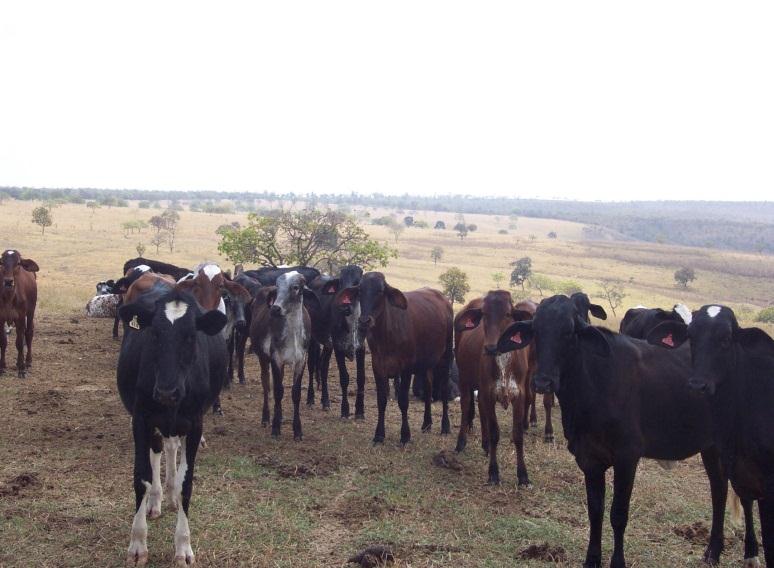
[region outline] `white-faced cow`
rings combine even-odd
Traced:
[[[220,333],[227,318],[217,310],[204,312],[190,293],[173,287],[150,305],[139,298],[120,307],[120,314],[127,327],[118,362],[117,377],[118,388],[123,404],[131,415],[134,444],[134,482],[136,511],[132,525],[127,561],[131,565],[144,565],[148,559],[146,515],[155,518],[161,514],[162,493],[161,476],[161,451],[166,455],[166,491],[173,507],[177,509],[177,522],[174,539],[176,563],[183,565],[193,564],[194,560],[188,519],[196,454],[202,437],[203,417],[218,395],[224,380],[226,360],[225,341]],[[178,447],[183,449],[180,463],[176,471]]]
[[[745,516],[745,567],[758,566],[758,549],[753,528],[752,501],[758,500],[763,547],[767,566],[774,566],[774,420],[772,416],[774,401],[774,340],[760,328],[741,328],[731,308],[718,305],[706,305],[693,313],[689,323],[671,321],[660,324],[647,336],[650,343],[674,350],[689,341],[693,368],[688,383],[694,391],[705,393],[711,404],[715,440],[720,449],[722,462],[734,489],[741,499]]]
[[[274,390],[274,415],[272,421],[272,436],[276,437],[280,435],[282,418],[283,378],[285,366],[292,368],[292,398],[294,407],[293,428],[295,440],[302,440],[302,430],[300,416],[301,383],[309,346],[311,327],[310,318],[304,303],[317,303],[317,296],[305,286],[305,279],[300,273],[293,271],[280,275],[275,286],[267,286],[260,289],[253,303],[250,335],[252,348],[258,357],[261,369],[261,378],[264,394],[262,414],[262,424],[267,425],[269,421],[269,411],[268,398],[270,390]],[[270,389],[268,376],[270,366],[273,382],[272,389]]]
[[[23,258],[18,251],[10,249],[3,252],[0,258],[0,278],[2,282],[2,288],[0,292],[0,374],[4,373],[6,366],[6,352],[8,340],[8,336],[5,331],[6,324],[14,323],[16,328],[17,368],[18,377],[22,378],[26,377],[26,369],[32,365],[32,344],[34,333],[34,316],[36,307],[37,293],[36,273],[40,269],[35,261]],[[24,352],[25,344],[27,350],[25,358]]]

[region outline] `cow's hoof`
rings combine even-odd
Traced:
[[[537,420],[533,421],[530,421],[529,426],[529,427],[534,428],[535,428],[539,425],[538,424]]]
[[[24,369],[19,369],[17,375],[18,373],[18,378],[22,379],[26,378],[26,370]]]
[[[144,546],[139,543],[135,543],[133,542],[127,554],[126,561],[126,566],[128,567],[145,566],[148,561],[148,551],[147,546]]]
[[[364,413],[356,413],[354,418],[356,419],[354,420],[365,420],[365,416]]]
[[[195,558],[193,553],[190,549],[184,553],[180,553],[176,554],[175,559],[175,566],[190,566],[195,564]]]
[[[743,564],[743,568],[760,568],[760,563],[758,557],[753,557],[755,558],[747,558],[745,559]]]
[[[331,410],[331,406],[330,403],[323,403],[322,408],[323,411],[327,412]]]
[[[302,434],[300,433],[296,434],[294,434],[294,441],[299,442],[303,440]]]
[[[494,486],[498,486],[500,485],[500,481],[499,477],[489,476],[488,483],[490,485]]]
[[[374,446],[378,445],[382,445],[384,442],[384,436],[374,436],[373,440],[373,444]]]
[[[213,408],[213,415],[219,416],[223,416],[224,414],[224,413],[221,407],[216,407],[218,408]]]
[[[430,424],[423,424],[421,430],[423,433],[427,433],[431,431],[432,425],[432,423],[428,423]]]
[[[547,443],[552,443],[556,440],[554,440],[554,435],[552,434],[548,435],[545,435],[544,438],[544,442]]]
[[[149,495],[148,504],[148,517],[151,519],[156,519],[160,517],[162,513],[161,509],[162,503],[162,495],[160,492],[156,493],[151,492]]]
[[[530,489],[532,488],[532,485],[528,478],[526,479],[520,479],[518,482],[518,486],[519,488]]]

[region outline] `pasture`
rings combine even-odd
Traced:
[[[500,444],[501,487],[486,485],[486,463],[477,426],[463,455],[453,455],[460,415],[458,404],[451,403],[452,436],[440,437],[440,405],[433,405],[433,432],[421,434],[421,403],[410,401],[411,445],[399,447],[399,412],[393,399],[387,405],[387,441],[379,448],[371,445],[376,413],[373,382],[367,360],[366,421],[338,419],[339,381],[334,370],[329,380],[333,412],[303,407],[304,440],[294,443],[289,425],[284,423],[282,437],[275,441],[260,424],[261,391],[255,357],[249,356],[246,386],[235,386],[222,397],[225,417],[208,417],[204,426],[208,445],[198,456],[191,513],[193,548],[200,566],[345,566],[349,558],[370,544],[389,544],[398,566],[517,566],[580,565],[585,552],[587,525],[582,476],[565,448],[559,420],[555,418],[557,444],[544,444],[540,431],[531,430],[524,450],[533,487],[517,491],[514,452],[505,434]],[[110,338],[111,320],[86,319],[83,308],[98,280],[118,277],[124,260],[135,256],[138,240],[146,242],[146,256],[188,267],[208,258],[230,267],[217,253],[215,228],[246,216],[181,212],[176,251],[156,254],[147,229],[126,239],[120,223],[157,214],[153,209],[103,208],[93,213],[81,204],[54,208],[54,225],[44,235],[30,221],[33,204],[7,200],[0,208],[7,221],[0,230],[3,248],[15,248],[41,265],[33,368],[23,382],[11,371],[0,377],[0,566],[122,566],[134,509],[130,421],[116,394],[114,369],[119,345]],[[426,285],[438,287],[438,274],[455,265],[469,273],[473,296],[494,287],[492,272],[510,273],[509,262],[530,255],[534,271],[558,280],[575,280],[594,298],[603,277],[621,281],[627,294],[622,311],[638,303],[668,307],[679,300],[693,307],[710,302],[727,303],[747,317],[770,301],[774,259],[764,256],[649,244],[584,241],[581,224],[519,217],[514,230],[508,217],[468,215],[465,220],[479,227],[462,242],[452,230],[406,229],[397,241],[382,227],[368,227],[370,233],[395,245],[400,255],[384,271],[390,284],[406,290]],[[627,533],[627,557],[632,567],[700,566],[710,518],[708,485],[698,457],[665,472],[651,460],[640,463]],[[161,519],[149,522],[150,566],[170,566],[173,556],[174,515],[166,507]],[[728,528],[723,567],[742,564],[741,535]],[[676,290],[671,274],[684,263],[695,267],[699,278],[688,290]],[[417,212],[414,217],[431,223],[440,218],[452,227],[455,215]],[[435,267],[428,253],[433,246],[443,246],[444,258]],[[608,560],[612,536],[606,515],[603,543]],[[291,402],[286,395],[284,406],[287,421]],[[548,231],[557,231],[558,239],[546,239]],[[500,411],[501,428],[510,414]],[[618,317],[607,321],[617,330]]]

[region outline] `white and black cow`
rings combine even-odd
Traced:
[[[122,402],[131,415],[135,457],[134,482],[136,511],[132,525],[127,561],[129,565],[145,565],[148,559],[146,515],[155,518],[161,515],[162,491],[160,470],[162,449],[166,457],[166,492],[173,508],[177,508],[177,522],[174,540],[176,563],[186,565],[194,562],[188,518],[195,459],[202,437],[203,417],[221,390],[225,373],[226,351],[224,339],[220,333],[227,318],[217,310],[203,312],[191,294],[176,287],[159,297],[149,308],[148,302],[138,301],[128,303],[120,308],[120,316],[128,325],[118,362],[117,383]],[[183,449],[180,464],[176,471],[178,447]]]
[[[268,396],[269,392],[268,371],[270,365],[272,375],[275,406],[272,422],[272,436],[279,437],[282,418],[283,379],[285,366],[291,367],[293,376],[292,397],[294,408],[293,430],[295,440],[302,440],[302,432],[299,409],[301,394],[301,383],[311,336],[311,324],[309,315],[304,305],[305,302],[319,304],[316,295],[306,287],[305,279],[299,272],[288,272],[278,277],[276,286],[267,286],[259,290],[253,306],[250,334],[252,347],[259,359],[264,396],[262,415],[262,424],[267,426],[269,418]]]

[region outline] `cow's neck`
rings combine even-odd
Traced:
[[[412,340],[409,335],[407,311],[393,306],[389,302],[385,301],[385,306],[382,312],[375,322],[368,334],[369,341],[369,345],[372,351],[380,352],[384,346],[395,347],[407,342],[411,344]]]
[[[303,315],[303,304],[299,302],[286,310],[284,319],[283,339],[286,346],[290,344],[299,345],[303,343],[304,336]]]
[[[594,360],[577,344],[573,349],[560,373],[560,389],[556,394],[562,409],[561,417],[565,436],[571,443],[572,452],[572,441],[584,432],[593,428],[593,425],[604,421],[604,416],[607,409],[607,402],[601,394],[602,390],[601,386],[607,377],[607,369],[595,364]]]

